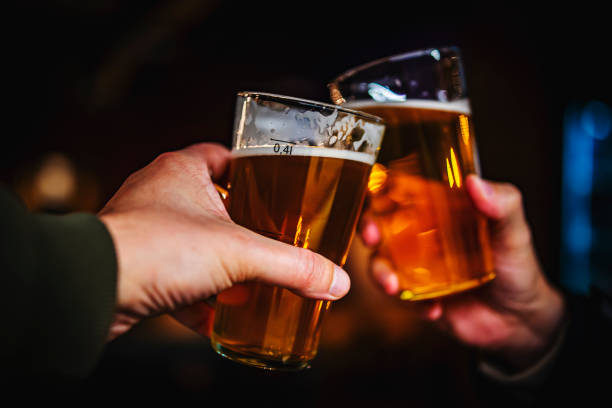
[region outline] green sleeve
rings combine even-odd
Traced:
[[[0,189],[0,215],[2,228],[0,232],[0,263],[2,279],[2,309],[4,316],[0,341],[0,354],[4,362],[18,372],[27,374],[84,376],[94,367],[103,349],[113,314],[116,294],[117,264],[114,246],[110,235],[104,225],[94,215],[81,213],[63,216],[30,214],[8,191]]]

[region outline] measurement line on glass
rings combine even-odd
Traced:
[[[278,142],[282,142],[287,143],[294,145],[295,145],[298,143],[289,141],[282,140],[271,138],[270,139],[270,140]]]

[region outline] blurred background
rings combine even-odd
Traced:
[[[379,2],[369,4],[242,2],[182,0],[53,0],[12,2],[5,15],[9,28],[4,55],[5,126],[0,181],[19,195],[31,210],[58,213],[99,210],[129,174],[147,164],[162,152],[205,140],[230,145],[236,91],[264,91],[329,102],[326,84],[339,73],[370,60],[423,47],[457,45],[462,49],[484,177],[514,183],[521,189],[539,257],[550,280],[572,291],[584,293],[593,284],[611,293],[610,263],[605,252],[612,233],[611,203],[612,147],[609,135],[612,82],[607,62],[609,37],[603,15],[583,4],[550,14],[526,8],[512,10],[473,3],[438,2],[430,7]],[[270,373],[234,364],[215,355],[207,341],[165,316],[145,322],[108,346],[95,372],[86,381],[58,383],[54,389],[114,402],[118,395],[138,401],[163,397],[205,403],[215,396],[230,402],[247,396],[253,404],[307,406],[356,405],[483,406],[482,395],[471,375],[475,353],[414,318],[411,309],[381,294],[363,269],[364,259],[349,257],[354,289],[333,307],[323,329],[320,351],[310,370],[296,374]]]

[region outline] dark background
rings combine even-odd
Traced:
[[[33,210],[45,210],[45,203],[32,198],[33,178],[50,153],[59,153],[70,162],[77,178],[77,190],[61,210],[97,211],[130,173],[142,167],[162,152],[205,140],[230,144],[235,93],[242,90],[266,91],[329,102],[326,83],[347,68],[381,57],[423,47],[457,45],[462,49],[484,177],[514,183],[521,189],[539,257],[549,278],[558,283],[563,113],[568,104],[595,99],[612,104],[606,14],[583,3],[565,9],[535,11],[531,5],[515,5],[437,2],[428,6],[380,2],[357,4],[310,2],[260,3],[182,0],[88,1],[13,2],[5,14],[9,31],[3,53],[5,113],[1,182],[18,191]],[[482,404],[482,395],[469,372],[474,353],[415,319],[409,311],[378,293],[357,265],[353,292],[335,305],[323,333],[321,349],[310,370],[299,374],[265,373],[217,358],[205,341],[165,317],[149,321],[109,345],[95,372],[86,381],[69,381],[56,388],[112,399],[120,393],[136,400],[168,396],[176,400],[187,397],[202,405],[215,395],[231,400],[246,397],[272,404],[327,406],[334,403],[429,406]]]

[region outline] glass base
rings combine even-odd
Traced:
[[[264,356],[250,354],[230,349],[211,339],[211,344],[214,350],[220,355],[226,358],[239,363],[271,371],[298,371],[310,368],[310,361],[288,361],[284,362],[280,360],[268,358]]]
[[[401,290],[398,297],[402,300],[413,301],[417,301],[436,298],[461,292],[474,288],[492,280],[496,277],[495,273],[492,272],[480,278],[467,281],[446,287],[422,292],[415,292],[408,290]]]

